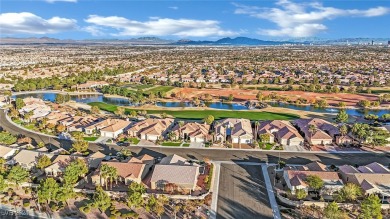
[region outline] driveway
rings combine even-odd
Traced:
[[[204,143],[196,142],[191,142],[189,147],[194,148],[203,148],[204,147]]]
[[[305,146],[300,146],[301,145],[297,146],[283,146],[284,150],[289,151],[308,151],[303,147]]]
[[[223,163],[221,165],[217,209],[217,218],[232,219],[241,219],[256,218],[269,219],[273,218],[273,214],[262,172],[262,169],[260,165],[230,164]]]

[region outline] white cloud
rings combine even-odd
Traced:
[[[178,10],[180,8],[176,6],[170,6],[169,9],[176,10]]]
[[[238,4],[234,4],[236,7],[235,14],[245,14],[256,18],[268,20],[274,23],[278,26],[278,29],[262,29],[257,32],[262,35],[279,36],[304,37],[313,36],[328,29],[323,23],[324,20],[329,20],[341,17],[372,17],[385,15],[390,12],[390,8],[382,7],[369,8],[365,10],[351,9],[342,9],[331,7],[326,7],[319,3],[295,3],[288,0],[280,0],[276,3],[276,7],[271,8],[251,6]]]
[[[224,30],[219,26],[219,22],[214,20],[203,20],[181,19],[175,19],[154,17],[145,22],[132,20],[122,17],[114,16],[104,17],[96,15],[91,15],[84,21],[86,22],[97,26],[116,29],[119,32],[110,35],[119,36],[165,36],[170,35],[182,37],[195,37],[218,36],[228,36],[237,35],[238,33],[228,30]]]
[[[6,13],[0,14],[0,32],[3,34],[44,34],[55,33],[65,31],[73,30],[77,28],[77,21],[73,19],[64,18],[58,17],[53,17],[49,19],[45,19],[34,14],[27,12],[22,12],[20,13]]]
[[[68,2],[75,3],[78,1],[76,0],[44,0],[49,3],[62,2]]]

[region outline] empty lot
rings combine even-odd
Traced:
[[[235,219],[244,218],[242,219],[255,218],[273,218],[272,210],[269,203],[269,200],[265,185],[262,171],[260,165],[223,164],[221,164],[218,200],[217,218]]]

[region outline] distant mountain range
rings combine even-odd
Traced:
[[[62,39],[58,39],[46,37],[37,38],[33,37],[29,38],[15,38],[7,37],[5,38],[0,38],[0,44],[5,45],[41,44],[91,44],[126,45],[179,45],[218,46],[261,46],[284,45],[345,45],[350,44],[354,45],[359,44],[370,44],[372,43],[386,45],[390,39],[390,38],[354,38],[332,39],[307,38],[299,39],[292,39],[277,41],[263,40],[245,37],[228,38],[224,38],[214,41],[203,41],[185,40],[185,39],[174,41],[176,40],[168,40],[155,37],[144,37],[129,39],[90,39],[82,40]]]

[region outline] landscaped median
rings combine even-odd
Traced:
[[[164,109],[162,110],[146,110],[148,114],[160,114],[165,113],[174,117],[178,119],[190,119],[199,120],[204,118],[209,115],[213,115],[215,119],[234,118],[242,118],[252,120],[292,120],[300,118],[298,115],[285,113],[277,113],[262,111],[246,111],[242,110],[238,111],[228,110],[208,110],[210,109],[188,110],[183,109],[177,110],[168,110]],[[88,105],[94,106],[98,106],[102,110],[110,112],[116,111],[117,107],[116,105],[109,104],[101,102],[92,102]],[[142,109],[132,109],[126,108],[126,114],[133,110],[137,111],[138,110],[144,110]]]

